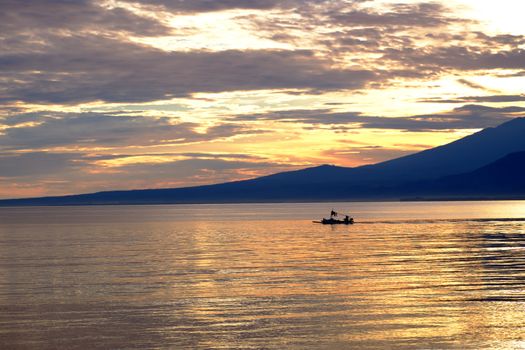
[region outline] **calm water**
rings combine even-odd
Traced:
[[[0,349],[425,349],[525,349],[525,220],[525,202],[445,202],[441,203],[378,203],[215,205],[25,208],[0,208]],[[340,211],[350,211],[358,223],[352,226],[325,226],[311,223],[333,208]]]

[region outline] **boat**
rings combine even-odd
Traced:
[[[321,221],[313,221],[313,223],[318,223],[326,225],[333,225],[342,224],[347,225],[354,224],[354,222],[353,218],[351,218],[347,221],[344,220],[330,219],[323,218]]]
[[[320,221],[313,221],[313,223],[319,223],[325,225],[333,225],[342,224],[347,225],[354,224],[354,219],[347,215],[344,215],[344,219],[342,220],[334,218],[338,216],[341,215],[333,210],[332,209],[329,219],[324,218]]]

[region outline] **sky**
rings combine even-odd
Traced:
[[[122,189],[182,187],[246,179],[278,172],[326,164],[354,167],[383,161],[451,142],[486,127],[492,127],[525,114],[525,27],[522,23],[525,2],[518,0],[481,1],[477,0],[418,1],[360,0],[108,0],[0,0],[0,198],[58,195]]]

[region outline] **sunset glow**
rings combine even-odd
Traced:
[[[66,194],[114,189],[176,187],[225,182],[328,163],[351,167],[383,161],[447,143],[476,131],[525,114],[525,28],[523,24],[524,2],[507,0],[495,2],[468,0],[440,1],[320,1],[298,0],[274,1],[145,1],[137,0],[72,2],[48,0],[23,2],[7,1],[0,4],[0,198]]]

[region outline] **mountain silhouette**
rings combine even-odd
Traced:
[[[458,174],[474,170],[512,153],[525,150],[525,118],[515,118],[494,128],[488,128],[448,144],[392,160],[377,164],[361,167],[364,170],[373,170],[377,177],[392,177],[406,180],[436,178],[452,174]]]
[[[508,196],[525,195],[525,183],[524,179],[525,169],[525,151],[510,154],[494,162],[480,168],[474,171],[462,174],[447,176],[426,184],[422,192],[428,195],[433,193],[441,195],[458,196],[481,196],[485,197],[496,196]]]
[[[261,177],[249,180],[195,187],[102,192],[78,195],[21,199],[1,200],[0,205],[57,205],[199,203],[248,202],[339,200],[365,200],[396,199],[417,196],[437,198],[445,196],[513,196],[525,195],[524,186],[519,184],[525,158],[525,118],[516,118],[494,128],[488,128],[448,144],[414,154],[381,163],[353,168],[325,165]]]

